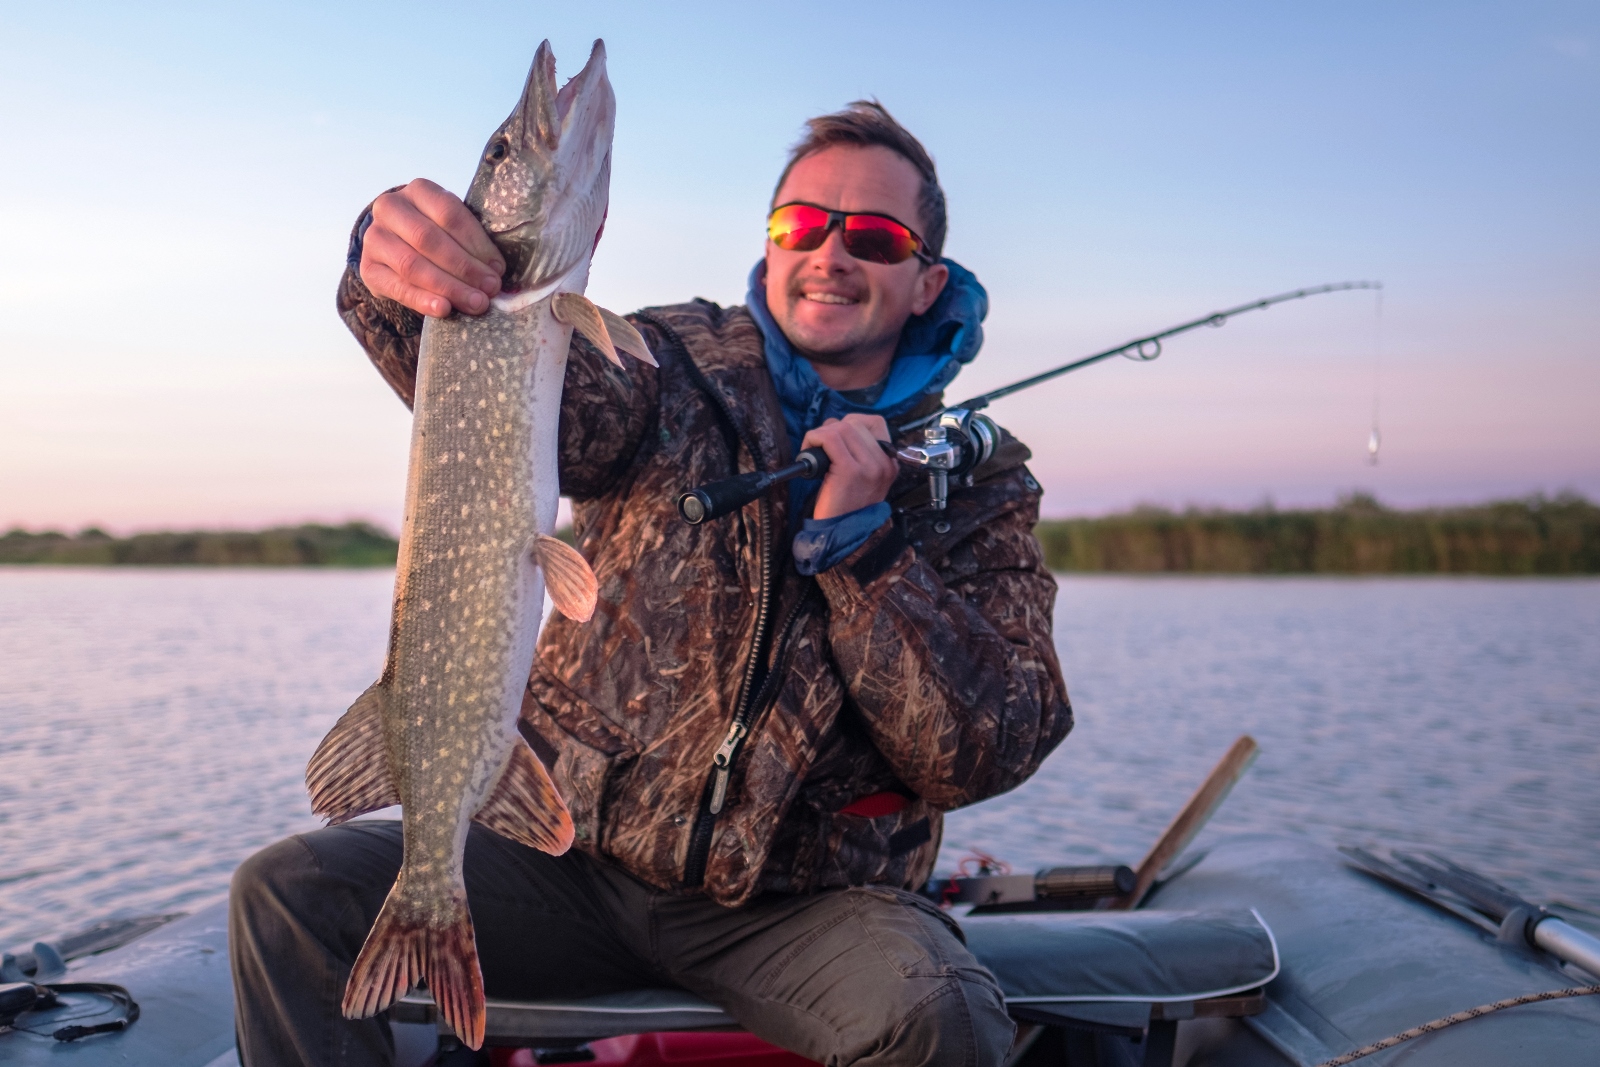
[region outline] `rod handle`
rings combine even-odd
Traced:
[[[802,450],[793,464],[772,472],[748,472],[703,485],[680,494],[675,504],[683,521],[692,525],[699,525],[735,511],[758,498],[772,486],[798,477],[820,478],[830,466],[827,456],[820,448]]]

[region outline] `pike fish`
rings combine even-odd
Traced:
[[[506,290],[483,316],[428,317],[422,331],[409,468],[388,654],[382,675],[348,710],[318,747],[306,771],[314,811],[334,824],[397,802],[403,809],[404,849],[401,870],[353,967],[341,1005],[347,1018],[370,1018],[424,978],[441,1014],[466,1045],[481,1047],[485,1020],[483,985],[463,874],[463,851],[470,821],[549,854],[563,853],[574,839],[572,820],[549,774],[516,730],[521,703],[534,658],[544,594],[568,617],[586,621],[596,605],[596,580],[584,557],[552,535],[558,499],[557,438],[564,373],[574,329],[620,366],[617,348],[654,364],[644,340],[624,319],[594,306],[582,295],[607,208],[615,102],[599,40],[582,71],[558,91],[548,40],[537,51],[520,102],[488,142],[466,198],[506,260]]]

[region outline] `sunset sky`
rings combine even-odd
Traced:
[[[749,4],[49,4],[0,7],[0,526],[137,529],[363,518],[398,525],[410,420],[335,316],[332,300],[351,221],[373,194],[418,175],[463,192],[482,144],[513,104],[539,39],[551,38],[563,79],[580,68],[593,37],[605,37],[619,106],[610,215],[589,295],[617,311],[700,296],[736,304],[761,246],[766,198],[804,117],[877,96],[932,150],[951,203],[948,254],[977,273],[992,296],[986,348],[950,390],[957,399],[1222,306],[1323,281],[1382,279],[1382,321],[1371,294],[1338,294],[1286,305],[1173,341],[1157,363],[1112,362],[998,404],[991,413],[1032,447],[1048,514],[1093,514],[1138,505],[1322,505],[1355,488],[1397,505],[1455,503],[1569,488],[1600,499],[1600,8],[1592,3],[1359,3]],[[1380,384],[1381,464],[1365,463],[1376,377]]]

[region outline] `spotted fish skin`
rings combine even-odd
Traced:
[[[587,621],[596,599],[595,577],[581,554],[552,536],[559,493],[557,462],[561,396],[574,328],[614,360],[617,347],[649,360],[649,351],[632,327],[582,297],[607,202],[614,101],[600,41],[582,72],[557,93],[548,41],[539,47],[520,104],[491,139],[467,199],[506,258],[511,289],[483,315],[428,318],[422,330],[405,509],[398,560],[389,652],[384,671],[323,740],[306,771],[314,810],[336,823],[397,802],[403,808],[404,850],[400,873],[352,969],[342,1004],[347,1017],[370,1017],[425,978],[442,1015],[466,1044],[478,1049],[484,1038],[484,994],[463,875],[464,844],[472,821],[534,848],[558,855],[572,844],[573,822],[554,784],[516,728],[533,661],[545,591],[565,616]]]

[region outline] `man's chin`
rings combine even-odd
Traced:
[[[847,365],[855,361],[862,348],[859,338],[852,335],[842,335],[796,329],[784,331],[797,353],[814,363],[836,366]]]
[[[791,320],[780,325],[792,345],[813,362],[840,365],[852,362],[855,355],[869,339],[859,323],[818,323]]]

